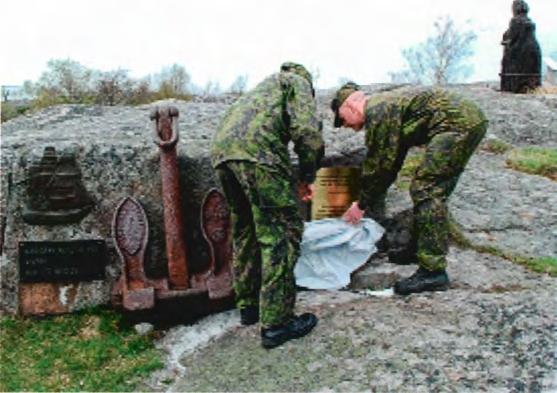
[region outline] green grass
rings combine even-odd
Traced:
[[[17,105],[11,102],[2,102],[0,106],[0,122],[5,122],[25,113],[31,108],[27,105]]]
[[[528,264],[530,268],[534,271],[541,272],[546,272],[553,276],[557,276],[557,257],[543,257],[530,260]]]
[[[495,154],[503,154],[507,152],[512,149],[512,145],[509,144],[501,140],[497,139],[487,139],[481,143],[480,148],[481,150],[489,152]]]
[[[138,336],[133,329],[121,327],[120,316],[112,311],[95,309],[75,314],[52,317],[40,320],[23,318],[5,317],[0,318],[0,391],[133,391],[140,378],[163,366],[160,354],[153,346],[153,336]]]
[[[553,277],[557,277],[557,257],[551,256],[534,258],[505,251],[493,246],[482,245],[476,244],[467,239],[454,221],[449,222],[451,240],[458,246],[464,248],[472,249],[480,253],[489,254],[503,258],[515,263],[523,266],[532,271],[540,273],[546,273]]]
[[[512,149],[512,145],[502,141],[494,139],[486,141],[481,145],[481,149],[496,154],[504,154],[509,152],[506,162],[507,166],[517,171],[544,176],[557,181],[557,149],[553,148],[531,147]],[[409,153],[399,173],[396,183],[399,188],[405,190],[409,188],[410,182],[413,175],[423,159],[424,150],[417,150]]]
[[[533,147],[516,149],[510,152],[506,162],[510,168],[527,173],[539,175],[547,177],[553,180],[557,180],[557,149]]]

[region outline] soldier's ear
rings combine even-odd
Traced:
[[[339,110],[340,102],[338,98],[334,98],[331,102],[331,110],[333,111],[334,115],[334,119],[333,124],[335,128],[339,128],[342,124],[342,120],[340,118],[339,114]]]

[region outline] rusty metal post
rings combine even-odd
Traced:
[[[164,215],[166,246],[168,265],[169,281],[173,289],[185,289],[189,288],[189,282],[184,231],[184,225],[179,184],[178,162],[176,148],[178,137],[178,110],[174,107],[156,107],[152,112],[150,117],[154,122],[154,142],[160,147],[160,168],[162,180],[162,193],[164,209]]]

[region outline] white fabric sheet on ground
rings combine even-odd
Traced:
[[[383,235],[384,229],[372,219],[362,219],[360,223],[356,225],[349,224],[340,219],[328,219],[306,222],[301,245],[301,253],[294,270],[297,286],[313,289],[339,289],[349,284],[350,280],[350,274],[365,263],[377,250],[375,245]]]

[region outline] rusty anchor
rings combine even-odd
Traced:
[[[230,231],[230,213],[224,197],[217,189],[209,190],[203,200],[201,208],[201,231],[209,246],[209,260],[205,270],[189,275],[184,223],[181,205],[178,165],[176,147],[179,135],[177,126],[178,110],[174,107],[156,107],[149,116],[154,122],[154,140],[160,149],[160,169],[161,173],[168,278],[152,280],[146,277],[144,269],[144,255],[148,238],[148,224],[146,215],[140,203],[132,197],[125,198],[118,206],[114,215],[112,229],[117,249],[124,266],[122,274],[112,291],[112,301],[115,306],[121,306],[128,311],[156,309],[157,302],[172,302],[178,299],[195,298],[197,302],[207,299],[207,310],[217,309],[233,297],[231,264],[232,254]]]
[[[179,185],[178,164],[176,148],[178,140],[178,110],[174,107],[167,107],[161,108],[155,107],[150,116],[155,123],[154,132],[154,142],[160,147],[160,168],[162,180],[162,192],[164,211],[164,220],[169,279],[171,286],[175,289],[185,289],[189,287],[188,269],[186,255],[186,247],[184,235],[184,226]]]
[[[152,308],[155,304],[155,289],[169,289],[166,279],[150,280],[146,277],[144,269],[144,256],[148,240],[148,224],[147,217],[143,208],[137,200],[131,197],[126,197],[119,204],[115,212],[112,223],[112,231],[115,241],[117,251],[123,263],[123,272],[112,290],[112,304],[121,305],[128,310],[136,310]]]

